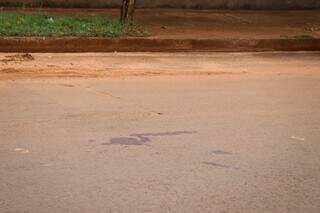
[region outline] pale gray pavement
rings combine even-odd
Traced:
[[[85,54],[35,54],[35,61],[6,62],[1,64],[0,83],[0,212],[245,212],[320,212],[320,53],[245,53],[241,54],[205,53],[200,54]],[[82,78],[65,78],[71,71],[75,77],[78,69]],[[95,72],[96,76],[85,75],[80,69]],[[114,72],[109,77],[105,74],[98,77],[100,72]],[[135,77],[122,70],[135,71]],[[120,60],[128,62],[121,66]],[[55,73],[52,69],[60,70]]]

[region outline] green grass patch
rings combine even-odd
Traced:
[[[112,37],[131,36],[135,36],[134,32],[132,33],[129,27],[116,20],[100,16],[78,17],[55,16],[44,14],[32,14],[34,15],[26,14],[0,13],[0,36],[5,36],[10,37],[14,36],[29,37],[33,36],[46,37],[60,37],[67,36],[90,37]],[[142,36],[141,34],[136,36]]]

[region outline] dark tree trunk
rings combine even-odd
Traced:
[[[123,0],[121,11],[121,19],[120,17],[121,22],[126,23],[127,23],[131,24],[133,21],[133,16],[135,8],[136,0]]]

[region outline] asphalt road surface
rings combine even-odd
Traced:
[[[28,56],[1,54],[0,71],[0,212],[200,212],[320,212],[320,53],[237,53],[141,54],[128,53],[100,54],[35,54]]]

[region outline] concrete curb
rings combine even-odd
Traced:
[[[193,52],[243,52],[252,51],[256,52],[271,51],[320,51],[320,39],[313,38],[277,39],[180,39],[144,38],[85,38],[73,37],[51,38],[42,38],[34,37],[28,38],[9,37],[5,38],[0,38],[0,52],[112,52],[116,51],[121,52]]]

